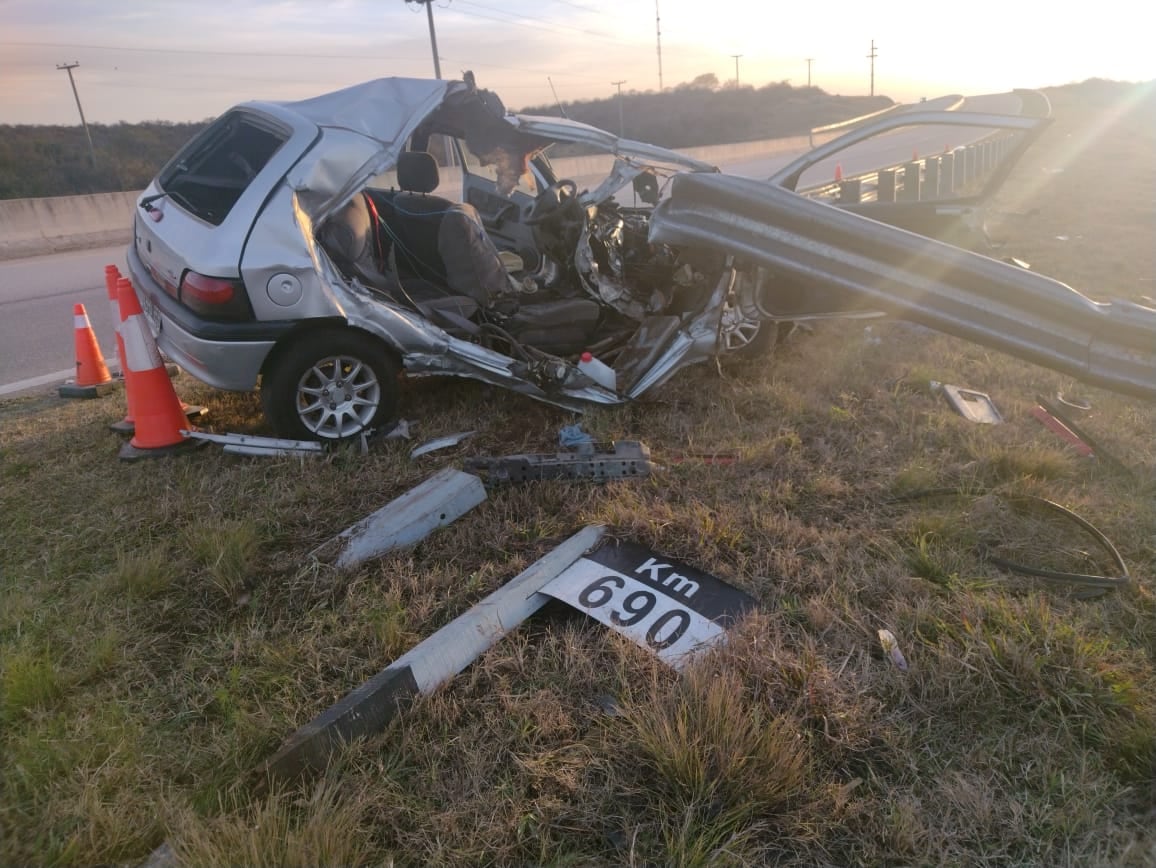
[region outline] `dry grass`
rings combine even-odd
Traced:
[[[873,325],[881,345],[862,341],[862,326],[846,322],[788,343],[773,363],[683,372],[647,404],[591,414],[582,423],[599,438],[643,438],[659,459],[674,452],[738,450],[739,464],[672,463],[653,479],[601,487],[554,483],[508,489],[417,547],[342,576],[309,563],[309,550],[460,455],[551,449],[567,414],[471,383],[422,381],[407,390],[405,411],[422,438],[478,427],[458,453],[409,462],[404,444],[386,444],[366,457],[344,450],[317,460],[246,460],[205,449],[176,459],[125,466],[104,424],[123,416],[122,398],[68,404],[44,395],[0,404],[0,864],[133,864],[166,839],[185,864],[787,864],[1156,865],[1156,527],[1154,410],[961,342],[895,324]],[[718,574],[761,602],[726,645],[681,677],[629,643],[558,606],[520,628],[438,694],[423,698],[377,738],[352,746],[323,779],[258,798],[247,788],[251,773],[289,733],[587,522]],[[1005,251],[1081,288],[1130,297],[1153,294],[1153,95],[1094,83],[1053,91],[1057,121],[1006,188],[1006,210],[1040,209],[1033,220],[1004,219]],[[1047,515],[1010,509],[991,493],[1044,495],[1088,517],[1118,545],[1136,581],[1124,591],[1082,602],[1067,588],[1002,574],[981,551],[1064,570],[1110,571],[1111,565],[1088,537]],[[1137,474],[1131,482],[1074,455],[1026,414],[1036,394],[1079,390],[1095,403],[1085,425]],[[990,391],[1009,423],[978,428],[955,416],[925,386],[933,379]],[[261,431],[256,396],[223,394],[180,381],[182,396],[211,406],[214,431]],[[895,633],[911,667],[900,673],[878,647],[877,629]],[[912,493],[941,486],[968,496],[911,500]]]

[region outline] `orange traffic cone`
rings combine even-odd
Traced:
[[[106,288],[114,323],[116,348],[122,376],[126,369],[123,340],[121,336],[118,294],[118,281],[122,279],[118,268],[114,265],[106,265],[104,269]],[[135,430],[135,424],[131,413],[126,413],[123,420],[109,425],[109,429],[117,433],[131,435]]]
[[[77,302],[74,306],[74,336],[76,367],[76,382],[63,385],[59,389],[60,396],[74,398],[95,398],[107,393],[111,389],[112,378],[102,355],[84,305]]]
[[[840,163],[836,163],[834,178],[835,182],[841,182],[843,179],[843,171]]]
[[[122,278],[117,281],[121,339],[123,343],[125,363],[124,371],[130,416],[135,420],[135,435],[120,450],[119,457],[124,460],[163,456],[198,444],[180,432],[190,427],[131,284],[128,280]]]
[[[126,370],[123,339],[121,335],[118,293],[119,281],[125,280],[115,265],[106,265],[105,270],[105,281],[113,316],[118,357],[121,371]],[[122,420],[109,425],[110,430],[123,435],[133,435],[135,431],[135,421],[130,410]],[[181,407],[187,418],[192,419],[207,414],[207,408],[202,406],[189,405],[181,401]]]

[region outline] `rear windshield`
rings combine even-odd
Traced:
[[[189,143],[173,162],[166,167],[158,180],[164,193],[187,211],[213,225],[219,225],[251,182],[288,138],[290,134],[247,114],[232,112],[222,116]]]

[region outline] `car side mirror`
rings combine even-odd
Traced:
[[[646,171],[636,176],[633,180],[633,189],[639,200],[649,205],[657,205],[660,197],[659,186],[656,176],[652,171]]]

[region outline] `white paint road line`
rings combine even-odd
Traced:
[[[71,368],[3,385],[0,385],[0,397],[8,396],[50,385],[62,384],[75,377],[76,372],[74,368]],[[106,363],[110,373],[115,374],[119,372],[119,364],[114,361]]]

